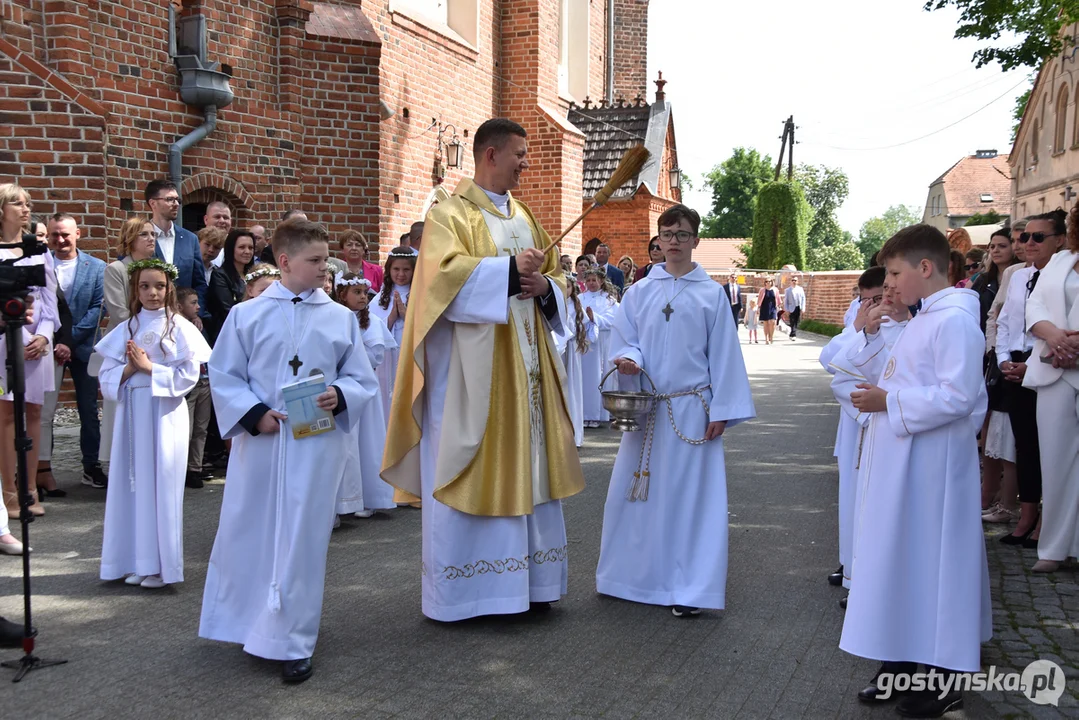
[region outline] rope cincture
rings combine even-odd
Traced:
[[[699,446],[707,442],[706,438],[690,439],[681,433],[675,422],[671,400],[675,398],[695,395],[701,402],[706,414],[706,418],[710,416],[710,408],[702,393],[711,389],[711,384],[695,389],[666,394],[654,394],[652,404],[648,413],[637,470],[634,474],[634,479],[627,493],[627,500],[631,502],[639,501],[646,502],[648,498],[650,481],[650,461],[655,432],[657,409],[660,402],[666,402],[669,421],[679,439],[690,445]]]

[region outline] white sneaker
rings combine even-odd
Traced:
[[[339,515],[335,515],[334,519],[333,528],[334,529],[338,529],[341,525],[341,519]]]
[[[364,510],[354,513],[354,517],[362,519],[371,517],[375,514],[376,510],[370,509],[372,510]]]
[[[140,585],[146,580],[146,576],[140,576],[136,574],[131,574],[125,578],[125,584],[135,586]]]
[[[993,504],[988,508],[982,511],[982,515],[983,517],[995,514],[1003,507],[999,502]]]
[[[148,576],[141,582],[141,587],[149,589],[158,589],[166,587],[167,583],[164,582],[159,575],[154,575]]]

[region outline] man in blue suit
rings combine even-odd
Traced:
[[[610,255],[610,248],[606,244],[602,243],[597,246],[595,253],[597,262],[600,267],[605,269],[608,279],[610,279],[613,285],[617,287],[620,293],[624,290],[624,276],[621,270],[616,266],[609,263]]]
[[[201,317],[208,317],[206,299],[208,284],[207,274],[197,236],[176,223],[180,207],[180,197],[177,187],[169,180],[154,180],[145,187],[145,198],[150,208],[155,234],[155,256],[176,266],[178,270],[178,277],[175,283],[176,288],[192,287],[198,295]]]
[[[78,250],[77,245],[80,235],[76,219],[69,215],[58,212],[50,218],[48,225],[48,244],[53,254],[58,289],[63,295],[70,309],[72,321],[70,331],[71,345],[65,365],[69,369],[75,388],[77,407],[80,419],[80,444],[83,468],[83,483],[95,487],[104,487],[107,479],[99,464],[100,428],[97,403],[99,386],[97,378],[88,374],[87,367],[100,323],[102,309],[105,262]],[[57,372],[57,392],[63,376],[62,366]],[[43,422],[52,423],[52,413],[43,413]],[[58,361],[66,358],[58,355]]]

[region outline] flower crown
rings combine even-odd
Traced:
[[[392,249],[389,254],[390,257],[399,258],[414,258],[418,256],[409,250],[399,246]]]
[[[372,286],[371,282],[365,278],[361,277],[357,277],[346,280],[342,279],[335,279],[335,287],[350,286],[365,286],[370,290]]]
[[[128,270],[129,277],[133,277],[138,271],[150,269],[162,271],[171,281],[175,282],[178,277],[178,268],[173,264],[167,263],[160,259],[153,257],[129,263]]]
[[[605,269],[599,266],[591,266],[582,272],[581,275],[584,276],[594,275],[602,279],[605,279],[607,275]]]
[[[263,263],[251,272],[244,276],[245,283],[250,283],[262,277],[279,278],[281,274],[280,270],[267,263]]]

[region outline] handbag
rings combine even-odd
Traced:
[[[985,355],[983,359],[984,375],[985,381],[987,388],[996,388],[1004,379],[1003,373],[996,361],[995,354],[991,352]]]

